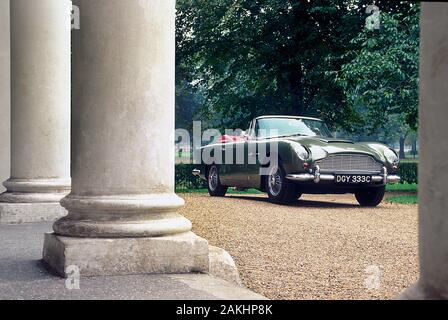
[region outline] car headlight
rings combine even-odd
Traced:
[[[310,155],[307,149],[302,146],[299,144],[293,144],[293,148],[300,160],[304,161],[308,159]]]
[[[384,153],[384,155],[389,163],[397,163],[399,160],[399,158],[395,152],[396,151],[394,151],[390,149],[386,149]]]

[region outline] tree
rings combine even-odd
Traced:
[[[348,42],[362,27],[358,15],[356,11],[348,12],[346,4],[340,1],[317,0],[312,2],[304,1],[264,0],[184,0],[178,2],[177,33],[178,57],[183,63],[178,65],[193,90],[205,92],[203,110],[208,116],[218,113],[222,120],[222,126],[245,126],[251,117],[263,114],[319,115],[332,120],[340,117],[344,111],[341,107],[342,90],[330,79],[325,78],[325,72],[333,62],[328,56],[342,56]]]
[[[370,31],[366,29],[350,42],[357,48],[349,51],[343,56],[351,61],[343,65],[340,72],[336,72],[336,82],[340,84],[343,89],[346,104],[356,116],[357,120],[352,124],[352,130],[366,130],[373,132],[383,129],[390,120],[391,115],[402,115],[406,124],[413,129],[417,128],[418,117],[418,92],[419,80],[418,76],[419,60],[419,5],[413,4],[407,13],[381,13],[381,29]],[[401,138],[403,147],[406,136]]]
[[[348,99],[353,93],[350,80],[341,81],[351,73],[348,67],[340,74],[342,68],[353,63],[356,55],[363,47],[363,42],[358,40],[364,33],[367,5],[371,4],[372,0],[344,0],[178,0],[177,27],[177,56],[178,86],[183,88],[182,93],[193,92],[200,97],[197,101],[202,119],[211,119],[218,127],[227,128],[244,127],[252,117],[265,114],[311,115],[323,118],[335,127],[349,127],[359,119],[359,113],[354,106],[360,105]],[[408,2],[392,1],[375,1],[382,10],[407,17],[412,7]]]

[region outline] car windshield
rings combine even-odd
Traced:
[[[277,137],[298,135],[316,137],[332,138],[332,134],[324,122],[319,120],[292,118],[267,118],[257,120],[257,138],[273,138]]]

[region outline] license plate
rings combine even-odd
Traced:
[[[335,182],[339,184],[368,184],[372,182],[372,176],[368,175],[336,175],[335,178]]]

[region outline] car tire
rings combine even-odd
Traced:
[[[279,164],[270,168],[270,172],[266,179],[266,186],[265,186],[270,202],[278,204],[287,204],[298,199],[299,195],[296,187],[294,183],[290,181],[286,178],[286,174],[284,168],[280,162]]]
[[[211,165],[208,171],[207,180],[207,182],[209,195],[213,197],[224,197],[228,191],[228,187],[222,185],[220,179],[219,171],[219,167],[216,165]]]
[[[373,188],[365,190],[362,190],[355,193],[355,196],[359,204],[364,207],[375,207],[379,205],[383,200],[385,193],[385,187],[381,187],[379,188]]]

